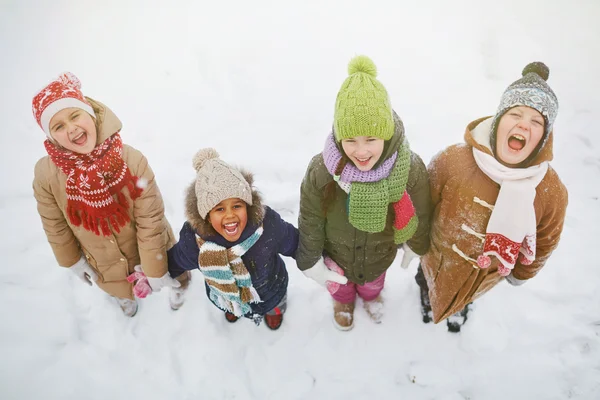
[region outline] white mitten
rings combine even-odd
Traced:
[[[96,282],[98,278],[97,274],[89,264],[86,259],[86,258],[82,256],[79,261],[78,261],[68,269],[84,282],[90,286],[92,286],[92,281]]]
[[[170,287],[177,288],[181,286],[180,282],[170,276],[168,272],[159,278],[153,278],[146,275],[149,284],[153,292],[159,292],[162,288],[166,287]],[[133,269],[138,272],[143,272],[141,265],[136,265]]]
[[[314,266],[306,270],[302,271],[304,275],[312,279],[322,286],[325,286],[327,281],[335,282],[340,284],[345,285],[348,281],[346,277],[328,269],[321,257]]]
[[[409,267],[410,263],[414,258],[418,258],[419,256],[411,250],[409,246],[405,243],[402,246],[403,252],[404,252],[401,263],[401,268],[406,269]]]

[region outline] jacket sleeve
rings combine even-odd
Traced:
[[[558,245],[563,228],[568,200],[568,193],[566,187],[558,180],[557,190],[545,200],[543,217],[537,227],[536,238],[536,257],[531,265],[524,265],[519,262],[517,262],[512,272],[513,277],[520,281],[524,281],[532,278],[541,270],[552,253]]]
[[[59,265],[65,267],[69,267],[75,264],[81,258],[81,252],[79,244],[70,227],[52,192],[47,180],[47,166],[48,160],[45,158],[38,161],[35,167],[35,175],[33,183],[34,196],[37,203],[37,209],[42,221],[43,227],[54,254],[56,260]]]
[[[161,277],[168,272],[166,251],[172,243],[172,234],[170,226],[164,214],[164,206],[162,197],[156,182],[154,174],[148,163],[147,159],[139,151],[129,147],[129,159],[139,160],[135,166],[128,163],[132,173],[139,178],[138,184],[144,188],[140,196],[134,202],[133,212],[137,233],[138,248],[142,267],[146,275],[150,277]]]
[[[440,202],[442,193],[448,178],[448,167],[447,163],[448,157],[447,157],[449,148],[435,155],[430,162],[427,168],[429,177],[432,213]]]
[[[412,238],[407,241],[408,246],[418,255],[423,255],[429,250],[430,221],[432,208],[431,203],[430,184],[427,170],[421,158],[416,154],[412,152],[411,165],[407,187],[407,191],[410,196],[416,211],[418,219],[418,226],[416,231]]]
[[[296,253],[298,246],[299,234],[298,229],[291,224],[283,220],[277,212],[267,207],[267,213],[270,214],[268,219],[270,227],[275,232],[277,232],[278,246],[278,253],[289,257],[296,258]]]
[[[168,250],[168,267],[170,275],[174,278],[179,276],[186,271],[198,268],[199,249],[196,240],[195,231],[188,222],[185,222],[180,232],[180,236],[179,240],[172,248]]]
[[[321,257],[323,251],[325,239],[325,215],[322,209],[322,189],[317,187],[316,181],[315,166],[319,161],[319,156],[315,156],[311,161],[301,185],[299,219],[298,217],[299,243],[296,258],[298,268],[303,271],[314,266]]]

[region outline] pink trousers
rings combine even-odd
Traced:
[[[336,292],[330,295],[338,302],[346,304],[353,303],[357,294],[365,301],[370,301],[375,299],[380,293],[384,287],[385,277],[386,273],[385,272],[373,281],[367,282],[363,285],[360,285],[349,282],[345,285],[340,285]]]

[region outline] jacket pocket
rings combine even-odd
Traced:
[[[103,265],[97,266],[97,270],[102,274],[104,282],[112,282],[117,281],[126,280],[128,273],[128,262],[125,258],[123,261],[119,261],[115,263],[108,265]]]

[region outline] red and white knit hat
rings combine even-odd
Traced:
[[[74,107],[82,109],[95,118],[96,117],[92,107],[82,94],[81,90],[81,83],[75,75],[69,72],[65,72],[59,76],[56,80],[52,81],[35,96],[32,101],[32,111],[37,122],[49,139],[53,139],[50,133],[50,122],[55,114],[64,109]]]

